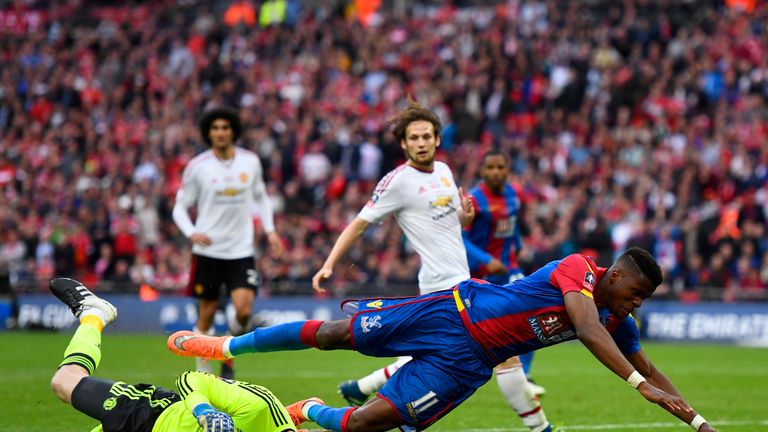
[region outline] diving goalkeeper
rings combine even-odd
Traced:
[[[241,381],[220,379],[210,374],[193,371],[182,373],[176,381],[178,392],[148,384],[130,384],[91,376],[98,366],[101,356],[101,334],[103,327],[115,319],[118,313],[112,304],[96,296],[79,282],[71,279],[60,278],[50,281],[51,292],[70,308],[80,323],[64,354],[64,358],[52,379],[51,388],[58,398],[102,423],[91,431],[122,432],[163,432],[186,431],[225,432],[285,432],[297,430],[289,412],[267,388]]]

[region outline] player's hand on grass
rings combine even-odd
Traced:
[[[324,293],[327,291],[321,287],[321,283],[323,283],[331,277],[333,273],[333,269],[328,267],[323,267],[313,276],[312,281],[312,286],[313,290],[317,293]]]
[[[699,427],[698,432],[717,432],[716,429],[715,429],[707,423],[704,423]]]
[[[637,389],[648,401],[661,405],[673,411],[678,411],[689,412],[692,410],[689,404],[681,397],[670,394],[656,387],[645,381],[640,384]]]
[[[267,235],[267,239],[269,244],[270,252],[272,258],[279,258],[283,254],[284,250],[284,246],[282,241],[279,236],[276,232],[272,232]]]
[[[212,244],[212,240],[206,234],[202,233],[196,233],[194,234],[193,234],[189,237],[191,242],[198,245],[205,246],[209,246]]]
[[[232,418],[227,414],[214,409],[209,409],[197,416],[198,424],[202,427],[205,432],[235,432],[235,427]]]

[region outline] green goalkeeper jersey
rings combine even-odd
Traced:
[[[154,426],[153,432],[197,431],[201,429],[192,413],[193,408],[201,403],[206,403],[231,416],[238,431],[247,432],[275,432],[296,431],[295,427],[283,405],[267,388],[246,382],[222,379],[210,374],[198,372],[185,372],[175,382],[182,400],[171,405],[161,413]]]
[[[246,382],[222,379],[210,374],[192,371],[182,373],[175,383],[182,400],[169,405],[158,417],[152,430],[154,432],[187,432],[203,430],[192,413],[194,407],[203,402],[232,417],[237,432],[295,432],[296,429],[283,405],[267,388]],[[100,425],[91,432],[102,430]]]

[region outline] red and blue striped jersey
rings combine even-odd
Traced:
[[[568,340],[575,339],[576,333],[565,307],[564,295],[569,292],[579,292],[591,298],[593,290],[608,269],[598,267],[589,257],[577,253],[560,260],[552,261],[534,273],[507,285],[497,285],[474,279],[462,282],[454,290],[454,295],[462,320],[470,335],[482,348],[494,364],[502,362],[511,357]],[[615,318],[607,308],[599,308],[600,321],[612,335],[620,350],[628,355],[639,350],[639,333],[634,319],[630,316],[622,320]]]
[[[511,270],[519,270],[517,253],[522,246],[520,228],[518,218],[521,207],[521,201],[518,193],[512,185],[506,184],[502,194],[497,194],[488,188],[484,182],[469,191],[475,210],[475,217],[470,225],[462,232],[471,273],[473,277],[485,279],[493,283],[504,284],[508,279],[508,275],[499,275],[489,276],[485,267],[493,258],[497,258]]]

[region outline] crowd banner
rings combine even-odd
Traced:
[[[118,319],[110,325],[110,331],[134,333],[170,332],[192,328],[197,320],[197,304],[194,299],[185,297],[161,297],[154,301],[144,302],[135,295],[99,295],[114,304],[118,310]],[[281,297],[273,298],[257,299],[254,304],[254,320],[262,325],[271,325],[284,322],[312,319],[321,320],[339,319],[345,317],[336,299],[317,299],[310,297]],[[18,296],[18,327],[22,329],[69,329],[75,327],[76,321],[70,310],[52,295],[36,294]],[[227,310],[218,311],[215,318],[216,330],[223,333],[226,329],[226,313],[235,313],[230,305]],[[7,305],[0,308],[0,314],[9,312],[11,308]],[[0,316],[0,329],[4,326],[7,316]]]
[[[728,343],[768,347],[768,303],[685,303],[673,301],[647,301],[635,314],[638,321],[642,338],[649,340]],[[110,327],[110,331],[121,332],[168,332],[192,328],[197,318],[196,300],[185,297],[161,297],[153,301],[143,301],[134,295],[103,295],[118,308],[119,317]],[[254,320],[262,325],[310,319],[323,320],[341,319],[346,316],[340,309],[338,299],[319,299],[311,297],[274,297],[255,300],[254,308]],[[24,329],[67,329],[74,328],[76,321],[69,309],[51,295],[34,294],[18,296],[18,327]],[[227,310],[221,310],[215,315],[215,326],[220,333],[226,330],[226,314],[234,312],[230,305]],[[12,309],[8,301],[0,301],[0,329],[4,328]]]

